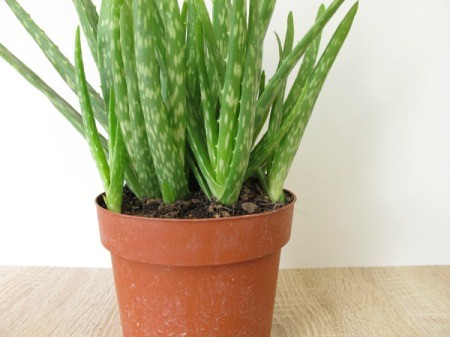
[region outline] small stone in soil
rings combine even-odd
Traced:
[[[249,214],[253,214],[258,211],[258,206],[254,203],[250,202],[243,202],[241,208]]]
[[[223,210],[220,212],[222,218],[223,217],[230,217],[231,215],[228,211],[224,210]]]

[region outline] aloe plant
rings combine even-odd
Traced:
[[[160,198],[169,203],[184,198],[188,193],[189,176],[194,176],[205,194],[224,204],[234,204],[245,180],[256,177],[273,201],[282,201],[284,183],[323,84],[349,32],[358,8],[358,1],[349,10],[328,43],[322,55],[318,55],[322,31],[345,0],[335,0],[327,7],[320,5],[315,22],[299,42],[294,45],[294,17],[289,13],[284,43],[277,34],[280,61],[275,73],[268,81],[262,67],[262,49],[276,0],[213,0],[211,14],[203,0],[185,0],[180,8],[177,0],[102,0],[99,13],[91,0],[73,0],[82,30],[97,66],[101,81],[101,94],[89,84],[84,69],[79,27],[76,32],[74,66],[15,0],[4,0],[66,83],[79,97],[81,114],[0,43],[0,56],[13,66],[22,76],[49,98],[51,102],[87,140],[105,188],[107,205],[110,210],[120,213],[124,183],[141,199]],[[287,78],[300,61],[300,67],[292,86],[288,91]],[[103,136],[97,125],[107,132]]]

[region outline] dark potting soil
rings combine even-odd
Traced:
[[[186,198],[171,204],[164,204],[161,199],[149,199],[141,202],[127,187],[124,190],[122,213],[129,215],[156,218],[193,219],[208,218],[220,218],[234,216],[263,213],[280,208],[291,202],[293,198],[289,193],[285,193],[286,202],[272,202],[255,180],[244,183],[238,202],[230,206],[223,205],[216,201],[208,199],[201,190],[192,193]]]

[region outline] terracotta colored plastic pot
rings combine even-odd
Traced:
[[[97,203],[98,216],[102,243],[111,253],[116,288],[124,337],[235,337],[239,336],[270,337],[281,248],[288,242],[290,236],[294,202],[278,210],[261,214],[220,219],[183,220],[142,218],[113,213],[103,208]]]

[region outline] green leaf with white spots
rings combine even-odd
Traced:
[[[283,105],[283,113],[281,130],[277,129],[276,133],[272,133],[266,132],[254,149],[253,149],[248,170],[246,174],[246,179],[256,174],[258,168],[262,166],[266,166],[270,169],[271,164],[276,149],[285,134],[289,131],[290,127],[295,121],[296,115],[291,112],[294,105],[300,99],[305,82],[313,70],[315,65],[320,43],[321,33],[319,33],[313,42],[308,47],[306,51],[300,68],[291,90]],[[323,13],[326,8],[322,5],[319,9],[316,21]]]
[[[113,155],[115,147],[117,134],[117,128],[120,127],[118,124],[117,116],[115,112],[115,104],[116,106],[115,95],[113,88],[110,93],[110,99],[108,113],[108,120],[109,126],[110,126],[108,131],[109,135],[108,142],[108,148],[109,158],[108,163],[112,163],[113,159]]]
[[[121,41],[124,42],[128,41],[127,52],[134,46],[128,42],[133,40],[132,22],[128,27],[129,31],[124,26],[121,31],[121,9],[123,4],[123,0],[113,0],[111,11],[111,21],[110,35],[112,59],[110,63],[114,66],[112,72],[116,106],[115,111],[119,124],[129,159],[129,163],[136,173],[143,195],[147,197],[157,197],[159,190],[156,180],[156,176],[152,170],[152,163],[148,159],[150,155],[149,149],[144,153],[147,142],[145,131],[142,124],[137,128],[133,128],[132,126],[129,108],[131,103],[128,94],[128,87],[125,72],[124,62],[122,56],[122,48]]]
[[[203,29],[204,35],[208,48],[212,60],[215,66],[220,82],[224,82],[223,81],[225,74],[225,68],[224,59],[221,52],[221,48],[219,47],[209,15],[204,0],[194,0],[197,12],[198,17]],[[240,7],[241,5],[235,2],[235,7]]]
[[[87,83],[84,70],[80,38],[80,31],[78,27],[76,34],[75,55],[76,83],[78,91],[78,95],[82,112],[85,135],[87,140],[93,157],[101,177],[105,190],[108,190],[110,183],[110,169],[100,139],[99,133],[97,129],[88,91]]]
[[[125,180],[127,185],[137,198],[141,200],[144,200],[144,195],[139,184],[136,174],[132,168],[129,164],[129,160],[127,156],[126,157],[126,164],[127,162],[125,169]]]
[[[152,37],[148,38],[153,38],[155,42],[155,46],[156,58],[159,66],[160,74],[159,78],[161,87],[161,91],[164,104],[167,105],[168,97],[168,86],[167,82],[168,78],[168,70],[166,56],[167,54],[165,40],[166,32],[165,27],[165,23],[162,17],[160,12],[163,11],[161,1],[153,1],[154,11],[153,10],[154,19],[149,23],[151,27],[151,31],[153,32]]]
[[[283,105],[285,94],[287,82],[287,77],[282,84],[281,88],[275,100],[271,110],[269,124],[267,133],[271,134],[277,131],[280,127],[282,121],[283,113]],[[283,61],[291,52],[293,47],[294,31],[293,15],[291,11],[288,17],[286,34],[284,44],[283,46],[280,39],[277,34],[277,39],[279,47],[279,55],[280,59],[278,67],[280,67]],[[267,170],[270,171],[271,165],[271,159],[269,157]]]
[[[153,35],[148,22],[155,20],[154,11],[157,10],[151,0],[133,0],[134,39],[135,43],[136,64],[138,79],[138,84],[148,139],[153,148],[151,152],[164,202],[173,202],[183,197],[187,194],[187,178],[185,174],[183,162],[179,155],[180,151],[176,146],[170,124],[166,109],[164,105],[159,81],[154,81],[159,75],[155,51],[155,40],[146,37]]]
[[[323,29],[328,22],[345,0],[334,0],[332,4],[328,7],[324,13],[308,31],[285,60],[268,83],[263,94],[257,102],[257,106],[255,124],[255,130],[254,141],[261,131],[266,120],[271,106],[280,90],[283,82],[304,54],[307,48],[310,44]]]
[[[266,166],[268,161],[272,156],[278,148],[279,144],[283,138],[289,131],[292,125],[294,124],[299,113],[299,110],[292,110],[284,119],[279,129],[275,133],[269,134],[267,131],[264,135],[254,148],[253,148],[249,162],[249,165],[245,177],[247,179],[255,175],[258,169]],[[303,91],[301,96],[299,97],[298,101],[303,100],[305,92]]]
[[[185,81],[185,62],[183,30],[180,13],[178,6],[177,0],[161,0],[164,15],[165,29],[166,58],[167,74],[167,84],[168,98],[166,106],[167,111],[175,145],[178,150],[178,153],[182,167],[185,168],[185,140],[186,118],[186,104]]]
[[[187,29],[188,11],[189,7],[188,2],[188,0],[184,0],[183,3],[181,10],[181,20],[182,24],[183,34],[184,39],[186,39]]]
[[[321,37],[321,33],[319,33],[312,43],[308,47],[303,58],[302,63],[296,78],[289,94],[283,105],[283,112],[282,117],[283,125],[282,130],[277,129],[276,133],[267,132],[261,140],[253,150],[248,171],[246,175],[247,178],[256,173],[257,168],[263,165],[270,167],[276,147],[281,140],[288,131],[291,125],[295,120],[293,114],[289,115],[293,107],[298,100],[302,93],[303,88],[307,79],[314,68],[319,48]],[[319,9],[316,21],[317,21],[326,8],[322,5]]]
[[[221,56],[224,60],[228,46],[230,23],[231,0],[213,0],[213,27],[215,38],[217,42],[217,46]]]
[[[152,159],[148,139],[146,132],[138,85],[138,79],[136,71],[134,44],[134,37],[132,9],[126,2],[122,7],[120,17],[120,48],[117,49],[117,55],[114,56],[119,66],[123,66],[123,70],[114,74],[117,76],[117,86],[122,87],[122,96],[123,104],[128,103],[126,107],[122,107],[128,112],[124,122],[125,128],[129,137],[126,142],[129,147],[131,147],[129,152],[133,153],[133,165],[136,169],[142,192],[145,197],[159,197],[160,195],[157,178]],[[125,125],[128,121],[129,129]],[[121,50],[122,55],[118,52]]]
[[[87,40],[90,49],[96,63],[98,64],[97,41],[97,36],[98,14],[95,18],[96,11],[94,6],[90,0],[73,0],[79,19],[82,28]]]
[[[98,55],[97,57],[100,76],[101,86],[104,101],[109,103],[109,96],[110,92],[113,87],[112,58],[111,52],[112,48],[111,35],[110,31],[112,24],[112,12],[113,0],[102,0],[101,4],[97,37],[97,49]]]
[[[201,102],[204,122],[204,126],[206,137],[206,143],[208,150],[209,157],[212,167],[216,167],[217,157],[216,148],[218,133],[218,127],[216,117],[214,96],[211,94],[210,83],[207,72],[206,59],[203,42],[202,29],[200,23],[197,24],[197,38],[198,46],[199,64],[198,68],[201,92]]]
[[[125,175],[127,183],[137,197],[142,198],[142,193],[134,172],[127,163],[127,157],[121,132],[118,126],[115,111],[114,99],[110,98],[109,109],[109,121],[112,126],[111,131],[115,133],[110,140],[110,145],[114,144],[113,148],[110,153],[110,162],[111,166],[108,164],[104,150],[106,142],[98,132],[93,114],[87,87],[82,58],[79,30],[78,28],[77,32],[75,53],[77,82],[80,104],[82,108],[83,115],[84,133],[87,140],[104,185],[106,193],[106,201],[108,208],[112,211],[121,213],[123,181]]]
[[[205,139],[205,136],[198,124],[198,118],[187,118],[187,135],[189,146],[194,157],[196,161],[197,165],[207,184],[212,194],[216,197],[222,195],[225,187],[222,185],[217,183],[213,171],[204,139]],[[188,104],[188,111],[189,115],[194,116],[196,115],[195,110],[191,104]]]
[[[187,88],[189,89],[192,100],[196,97],[194,94],[195,90],[194,89],[197,85],[197,46],[196,37],[197,39],[197,28],[196,28],[198,20],[197,12],[193,0],[189,0],[187,3],[187,7],[186,42],[185,50],[186,68],[186,78]]]
[[[262,62],[262,46],[260,38],[260,34],[262,33],[259,15],[259,0],[250,0],[249,27],[242,83],[242,94],[240,102],[239,111],[238,129],[231,163],[226,183],[226,187],[224,193],[219,200],[225,204],[232,204],[236,202],[239,196],[247,167],[252,146],[253,138],[255,112],[256,108],[255,103],[258,92],[260,71]]]
[[[98,28],[99,16],[96,7],[92,1],[93,0],[81,0],[83,4],[89,23],[92,28],[95,38],[97,37]]]
[[[184,0],[181,12],[177,0],[102,0],[99,16],[91,0],[73,0],[84,32],[99,69],[103,98],[87,83],[84,71],[79,32],[77,36],[75,68],[15,0],[5,0],[64,80],[79,95],[83,117],[27,67],[0,44],[0,54],[32,84],[44,93],[61,113],[87,138],[106,189],[108,208],[120,213],[124,180],[139,199],[162,196],[164,202],[176,201],[187,194],[188,178],[194,176],[207,196],[226,204],[234,203],[239,195],[243,181],[251,176],[257,176],[266,192],[275,200],[281,200],[283,184],[325,78],[347,34],[358,5],[354,6],[338,29],[317,66],[316,62],[322,30],[344,0],[335,0],[326,11],[322,6],[312,27],[293,49],[293,20],[290,14],[284,45],[279,40],[280,62],[274,76],[266,83],[265,74],[261,68],[263,43],[277,0],[213,0],[211,15],[203,0]],[[303,56],[303,61],[291,91],[285,100],[285,89],[288,75]],[[253,144],[270,112],[268,130],[252,151]],[[109,135],[108,141],[98,132],[94,114]]]
[[[321,40],[321,34],[320,32],[313,41],[308,47],[303,58],[301,66],[295,79],[287,98],[286,99],[283,106],[283,115],[286,115],[292,109],[299,97],[308,77],[309,77],[311,73],[314,68],[316,62]],[[321,5],[319,8],[316,19],[316,21],[322,16],[325,10],[325,6]]]
[[[267,195],[269,194],[268,189],[267,177],[265,172],[262,167],[257,170],[257,175],[260,185],[263,190]]]
[[[110,94],[109,111],[110,136],[109,143],[110,183],[106,192],[106,201],[108,209],[114,212],[120,213],[122,202],[124,177],[126,165],[126,149],[115,112],[115,97],[113,89]]]
[[[259,84],[258,99],[260,98],[264,91],[266,83],[266,76],[265,71],[262,71],[260,77]]]
[[[282,199],[283,193],[283,185],[297,150],[319,94],[327,76],[351,28],[354,18],[358,9],[358,3],[356,3],[349,11],[337,29],[326,48],[318,63],[308,79],[304,89],[304,93],[293,109],[298,111],[296,122],[288,133],[283,138],[274,158],[272,169],[268,177],[269,193],[270,199],[276,201]]]
[[[218,49],[221,57],[222,65],[218,71],[213,53],[208,49],[208,42],[205,46],[201,56],[199,51],[197,64],[198,63],[198,68],[205,67],[208,78],[212,105],[216,111],[215,115],[217,120],[218,111],[220,108],[220,100],[222,97],[218,94],[222,88],[223,84],[225,68],[225,59],[228,48],[230,21],[229,15],[231,7],[231,3],[229,0],[221,1],[213,1],[213,26],[214,34]],[[201,62],[206,65],[202,67]],[[204,41],[204,37],[200,38]]]
[[[262,34],[260,35],[261,43],[262,43],[266,35],[268,28],[270,22],[273,14],[276,3],[277,0],[263,0],[260,11],[260,18],[262,29]]]
[[[224,84],[221,94],[221,108],[219,120],[219,130],[217,148],[216,180],[220,184],[224,184],[228,177],[229,167],[231,162],[233,146],[236,135],[236,131],[238,115],[238,106],[241,93],[241,85],[243,70],[243,66],[247,36],[246,15],[246,0],[235,0],[231,16],[231,28]]]
[[[193,155],[189,154],[187,156],[187,160],[189,167],[191,171],[194,175],[200,187],[208,199],[212,199],[212,194],[208,185],[206,179],[202,174],[202,173],[198,167],[196,162],[193,158]]]

